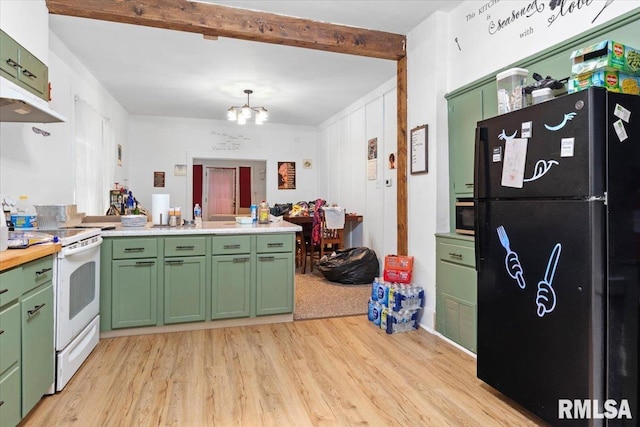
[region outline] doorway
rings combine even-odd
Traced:
[[[248,215],[250,211],[250,205],[265,199],[266,195],[266,184],[265,177],[266,161],[250,160],[216,159],[194,158],[193,173],[192,199],[194,203],[199,203],[203,211],[203,218],[208,218],[214,215],[223,216]]]
[[[236,195],[237,191],[236,176],[236,168],[212,167],[207,167],[205,172],[206,186],[206,198],[205,213],[206,217],[213,215],[236,215]]]

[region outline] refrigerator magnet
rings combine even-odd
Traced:
[[[620,141],[620,142],[624,142],[628,137],[623,121],[620,119],[613,123],[613,126],[616,133]]]
[[[629,123],[631,113],[630,111],[619,104],[616,104],[616,105],[614,109],[614,115],[628,123]]]
[[[561,151],[560,156],[563,157],[573,157],[574,155],[574,150],[575,142],[574,138],[562,138],[561,141]]]
[[[523,188],[524,173],[528,140],[524,138],[514,138],[507,140],[505,143],[504,162],[502,173],[501,185],[506,187],[519,188]]]
[[[502,160],[502,147],[503,146],[493,147],[492,158],[493,163],[501,162]]]
[[[531,138],[532,136],[532,122],[530,121],[528,122],[523,122],[522,125],[521,130],[521,134],[522,138]]]

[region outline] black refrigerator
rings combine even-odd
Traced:
[[[638,402],[638,366],[640,262],[640,96],[611,93],[599,87],[586,90],[479,122],[476,129],[474,199],[476,211],[476,265],[478,282],[477,323],[477,377],[552,425],[640,425]]]

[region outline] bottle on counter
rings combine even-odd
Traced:
[[[257,205],[251,203],[250,210],[252,221],[254,223],[256,223],[258,219],[257,209]]]
[[[269,222],[269,214],[270,216],[269,204],[265,201],[263,200],[260,204],[258,210],[258,223],[261,224],[268,224]]]
[[[202,210],[199,204],[197,202],[194,207],[194,219],[195,225],[202,225]]]

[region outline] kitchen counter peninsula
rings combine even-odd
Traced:
[[[163,226],[125,227],[118,223],[110,224],[116,228],[102,231],[101,259],[100,324],[101,336],[106,337],[291,321],[293,320],[295,235],[302,227],[284,221],[265,224],[238,224],[234,221],[206,221],[200,226]],[[104,228],[107,224],[91,223],[91,226]]]
[[[102,231],[102,237],[147,236],[202,235],[223,235],[236,234],[240,235],[253,234],[280,233],[294,233],[302,230],[302,226],[284,221],[276,222],[272,222],[268,224],[239,224],[234,221],[203,221],[202,226],[159,226],[148,223],[142,227],[136,227],[122,226],[119,222],[109,223],[87,223],[83,225],[101,228],[115,226],[115,229],[107,229]]]

